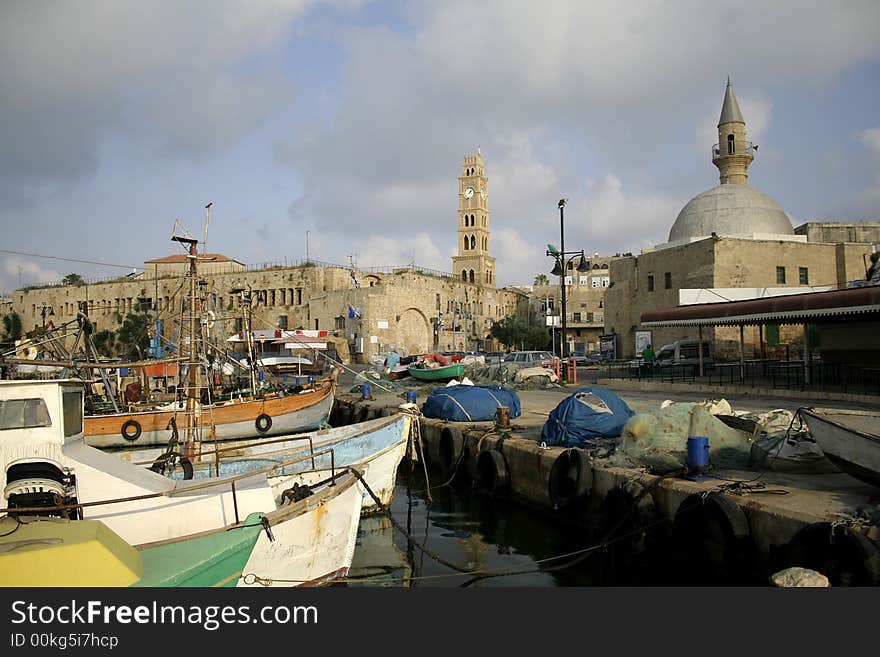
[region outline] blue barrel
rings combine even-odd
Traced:
[[[259,371],[258,374],[258,380],[262,382],[263,380],[264,382],[264,373],[263,371]]]
[[[409,403],[415,404],[416,402],[417,397],[417,393],[414,391],[407,391],[406,394],[406,402]]]
[[[307,378],[308,385],[309,384],[313,384],[314,382],[314,376],[310,375]]]
[[[362,399],[367,399],[371,398],[371,393],[372,387],[370,383],[363,383],[362,386]]]
[[[687,465],[689,469],[697,471],[707,469],[709,465],[709,441],[707,437],[689,437],[687,441]]]

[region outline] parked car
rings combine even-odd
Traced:
[[[574,362],[578,366],[582,366],[587,365],[590,363],[588,355],[583,351],[572,351],[569,356]]]
[[[499,363],[503,361],[505,357],[505,352],[495,351],[497,352],[488,352],[484,354],[486,364],[495,363]]]
[[[670,344],[662,346],[657,352],[655,358],[656,364],[660,367],[664,367],[674,365],[695,365],[700,363],[698,340],[680,340]],[[704,339],[702,346],[704,364],[711,364],[713,361],[711,342]]]
[[[526,365],[548,367],[553,367],[559,359],[555,355],[548,351],[513,351],[506,355],[504,362],[511,362]]]

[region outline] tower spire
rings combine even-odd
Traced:
[[[748,181],[748,168],[754,158],[754,148],[751,142],[746,141],[746,125],[735,95],[728,75],[725,93],[718,125],[718,141],[713,148],[713,162],[719,169],[721,184],[739,184],[746,185]]]

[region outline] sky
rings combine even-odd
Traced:
[[[250,264],[310,259],[364,267],[414,264],[448,272],[457,249],[458,183],[463,157],[480,149],[488,176],[491,243],[499,285],[526,285],[553,266],[544,250],[561,235],[557,201],[565,196],[565,247],[608,256],[664,243],[679,211],[690,198],[719,184],[710,156],[728,75],[759,154],[750,169],[750,185],[772,196],[794,222],[880,220],[880,2],[720,1],[442,0],[246,0],[120,2],[8,0],[0,4],[0,293],[22,286],[57,282],[71,272],[92,280],[128,273],[150,259],[181,252],[170,240],[176,226],[204,241],[208,202],[207,250]]]

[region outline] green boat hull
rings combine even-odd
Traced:
[[[465,366],[460,364],[434,368],[425,368],[409,367],[408,370],[411,376],[417,379],[427,381],[442,381],[460,377],[464,370]]]
[[[236,528],[140,550],[143,563],[143,577],[131,586],[135,587],[235,587],[259,535],[262,530],[262,513],[254,513],[249,515],[243,523]]]

